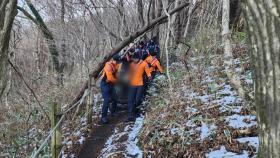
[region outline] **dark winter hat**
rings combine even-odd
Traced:
[[[140,41],[139,44],[140,46],[144,46],[145,45],[143,41]]]
[[[142,55],[142,60],[145,60],[148,56],[149,55],[148,51],[145,50]]]
[[[152,56],[156,56],[157,54],[157,52],[153,51],[154,52],[150,52],[151,57]]]
[[[118,62],[121,60],[120,56],[117,54],[113,56],[112,59]]]
[[[134,53],[135,51],[135,49],[134,48],[130,48],[129,51],[130,53]]]
[[[140,59],[140,57],[138,53],[134,53],[132,56],[133,59]]]

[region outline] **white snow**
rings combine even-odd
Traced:
[[[201,140],[202,140],[208,137],[211,133],[211,131],[212,131],[217,128],[214,124],[209,125],[203,122],[202,121],[202,125],[200,130],[201,132],[200,136]]]
[[[249,157],[248,152],[244,151],[243,154],[238,155],[237,153],[229,152],[225,149],[225,146],[221,146],[220,150],[211,151],[210,153],[206,154],[206,157],[209,158],[247,158]]]
[[[79,143],[82,144],[83,144],[84,140],[85,142],[85,137],[83,136],[81,136],[79,140]]]
[[[107,153],[108,154],[116,148],[116,147],[113,143],[114,138],[115,138],[118,131],[119,130],[115,129],[113,134],[108,138],[105,144],[105,146],[102,150],[100,155],[99,156],[100,158],[107,157]]]
[[[204,103],[209,103],[209,95],[204,95],[202,96],[197,96],[198,100],[199,99]]]
[[[229,106],[225,105],[227,106],[222,106],[219,108],[220,112],[232,111],[232,112],[236,113],[240,113],[242,109],[242,106]]]
[[[236,92],[235,92],[231,90],[233,88],[229,85],[223,84],[219,86],[223,86],[223,89],[219,90],[219,94],[225,94],[236,95]]]
[[[126,148],[127,154],[135,156],[139,158],[142,158],[143,156],[143,151],[137,146],[138,140],[137,136],[140,131],[141,127],[143,126],[143,122],[144,118],[143,116],[139,117],[138,117],[135,122],[134,126],[132,130],[129,134],[129,136]]]
[[[82,134],[80,133],[82,132],[78,131],[73,134],[76,136],[80,136]]]
[[[237,141],[241,143],[247,143],[248,141],[248,144],[254,146],[258,151],[259,143],[259,137],[244,137],[242,138],[238,138]]]
[[[207,76],[205,80],[202,81],[202,83],[210,83],[214,82],[214,79],[208,76]]]
[[[118,147],[124,146],[126,152],[122,154],[125,154],[126,156],[124,157],[131,157],[131,156],[135,157],[139,157],[139,158],[143,157],[143,153],[141,149],[137,146],[138,140],[138,138],[137,137],[143,124],[144,116],[142,116],[137,118],[134,124],[125,126],[123,131],[122,132],[117,128],[115,128],[114,132],[107,140],[103,149],[102,150],[100,155],[98,156],[101,158],[105,158],[112,153],[116,152],[118,149]],[[118,141],[123,135],[128,135],[128,139],[124,142],[120,142]]]
[[[238,68],[240,67],[236,68],[235,67],[235,72],[241,73],[242,72],[242,68]]]
[[[236,65],[241,63],[241,61],[237,58],[238,59],[234,59],[234,64],[236,64]]]
[[[71,140],[69,141],[68,142],[67,140],[66,145],[72,145],[73,143]]]
[[[257,119],[256,118],[256,116],[251,115],[241,116],[243,115],[233,114],[235,115],[228,116],[225,118],[226,122],[228,122],[230,127],[236,128],[251,127],[257,124],[257,122],[253,120]],[[243,120],[245,119],[249,119],[250,121],[250,123],[245,123]]]
[[[185,112],[190,113],[194,113],[198,111],[196,108],[188,107],[187,107],[185,111]]]
[[[188,120],[186,124],[186,126],[191,127],[195,127],[196,125],[192,120]]]

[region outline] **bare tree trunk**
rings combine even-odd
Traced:
[[[167,3],[163,3],[164,5],[164,9],[165,13],[168,17],[168,21],[165,41],[165,45],[166,61],[166,67],[168,68],[166,68],[168,80],[169,82],[170,88],[172,88],[171,79],[169,69],[169,56],[168,58],[169,52],[169,46],[170,42],[169,44],[170,33],[172,33],[172,29],[171,26],[172,22],[172,18],[170,14],[167,11],[168,5]],[[176,13],[172,16],[174,16],[178,13]]]
[[[110,30],[108,26],[103,23],[102,19],[98,10],[96,9],[97,7],[94,1],[92,0],[90,0],[91,4],[93,5],[95,9],[95,13],[93,12],[91,8],[90,8],[86,5],[85,6],[89,13],[90,13],[90,17],[93,23],[96,23],[97,20],[97,22],[100,26],[100,27],[104,28],[104,29],[110,36],[114,37],[117,41],[121,41],[122,39],[118,36],[111,30]],[[81,3],[86,4],[86,2],[87,1],[81,0],[80,1]],[[96,19],[95,14],[96,12],[97,17]],[[119,0],[122,1],[124,0]]]
[[[40,52],[41,36],[39,28],[38,31],[36,39],[36,45],[35,56],[35,60],[37,72],[38,78],[41,78],[42,76],[40,64]]]
[[[231,39],[231,34],[229,28],[229,18],[230,4],[230,0],[222,0],[223,4],[222,21],[222,39],[224,47],[224,60],[225,70],[227,75],[234,87],[238,92],[238,95],[243,98],[245,98],[245,94],[241,84],[241,82],[239,78],[235,73],[233,69],[233,58],[231,44],[230,37]]]
[[[193,0],[191,1],[192,3],[189,7],[188,11],[188,15],[186,24],[184,32],[182,39],[185,40],[187,36],[188,32],[191,19],[191,16],[194,11],[197,7],[198,5],[196,1]],[[183,43],[179,44],[179,52],[182,52],[183,44],[181,44]]]
[[[61,65],[66,68],[68,67],[67,60],[68,60],[67,57],[66,47],[65,40],[66,42],[65,37],[65,29],[64,31],[65,27],[65,0],[61,0],[60,3],[61,1],[61,27],[63,31],[62,32],[62,37],[61,50],[62,60]],[[64,83],[63,79],[64,75],[63,70],[59,75],[60,86],[61,85],[62,87]]]
[[[280,157],[280,128],[279,124],[280,120],[280,82],[280,65],[279,61],[280,57],[280,49],[279,45],[280,41],[280,32],[279,28],[280,20],[279,16],[280,14],[280,4],[278,0],[270,0],[272,1],[262,0],[257,1],[249,0],[244,2],[245,17],[251,45],[251,55],[254,68],[255,103],[257,108],[257,114],[260,131],[260,144],[259,157],[265,158]]]
[[[11,32],[14,19],[17,13],[17,9],[16,8],[17,4],[17,0],[2,0],[0,3],[0,98],[1,98],[3,94],[6,87],[7,81],[7,77],[6,72],[7,74],[8,56],[9,53],[8,53],[10,37]]]
[[[143,9],[144,9],[142,0],[137,0],[137,6],[138,14],[138,18],[140,22],[140,27],[142,27],[146,24],[145,23],[143,15]]]
[[[179,42],[180,34],[177,32],[180,32],[180,22],[179,13],[175,13],[171,18],[171,21],[170,22],[172,27],[171,30],[171,35],[173,36],[174,44],[178,44]],[[175,3],[175,8],[179,6],[180,4],[180,0],[176,0]]]
[[[21,7],[17,7],[22,13],[39,27],[42,32],[45,39],[48,45],[49,50],[52,60],[53,69],[55,70],[57,74],[56,78],[58,83],[58,85],[62,86],[63,84],[62,80],[64,67],[65,67],[65,63],[61,64],[59,60],[59,51],[58,51],[54,37],[52,33],[47,26],[39,13],[31,2],[30,0],[25,0],[34,17]]]
[[[155,0],[150,0],[148,5],[147,18],[147,24],[151,23],[150,22],[150,16],[152,4],[155,3],[153,1]]]
[[[132,34],[125,39],[120,43],[113,49],[112,49],[110,53],[106,54],[101,62],[97,64],[97,65],[96,69],[92,72],[91,72],[90,76],[95,79],[94,83],[98,78],[99,74],[103,68],[105,64],[112,56],[116,54],[135,39],[150,30],[156,25],[164,23],[168,22],[167,21],[168,16],[166,15],[164,15],[160,17],[151,21],[149,25],[147,25],[136,32]],[[70,105],[72,105],[78,101],[83,95],[88,86],[88,81],[86,81],[83,85],[82,89],[80,91]],[[169,12],[169,15],[172,15],[177,12],[182,10],[184,8],[190,4],[188,3],[182,3],[181,5],[174,9]]]
[[[161,16],[162,14],[163,9],[163,5],[162,0],[157,0],[156,3],[156,9],[157,7],[156,12],[156,16],[157,18]],[[160,31],[159,27],[156,27],[153,34],[153,37],[156,37],[156,41],[159,42],[159,39]]]
[[[20,11],[40,28],[48,45],[49,51],[51,55],[54,69],[58,74],[61,73],[62,73],[64,66],[60,65],[59,58],[59,53],[57,48],[56,45],[53,34],[52,33],[48,28],[43,20],[41,16],[33,5],[30,0],[26,0],[27,3],[30,9],[34,16],[34,17],[27,12],[27,11],[20,7],[17,8],[20,10]]]
[[[242,25],[244,24],[240,23],[240,22],[242,18],[241,13],[242,13],[241,0],[231,0],[230,3],[230,28],[237,30],[242,30],[243,26]]]
[[[128,25],[127,24],[126,17],[124,11],[124,4],[123,0],[120,0],[118,3],[119,7],[118,5],[118,12],[121,18],[121,26],[120,31],[121,29],[121,34],[119,34],[123,37],[123,36],[126,37],[129,35]],[[121,39],[123,40],[123,38]]]

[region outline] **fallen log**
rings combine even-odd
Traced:
[[[164,15],[160,17],[151,21],[151,22],[141,29],[137,31],[130,35],[121,42],[106,55],[101,62],[97,64],[98,66],[94,71],[90,73],[90,78],[94,78],[94,82],[95,82],[103,68],[105,64],[112,56],[116,54],[120,51],[126,46],[134,40],[151,29],[155,26],[159,24],[162,24],[166,22],[167,22],[168,15]],[[88,87],[88,81],[86,81],[83,85],[81,90],[80,90],[78,94],[75,98],[70,104],[69,106],[70,106],[74,104],[78,101],[79,101],[85,91]],[[178,7],[174,9],[169,12],[169,15],[172,15],[177,12],[181,10],[189,5],[189,3],[184,3]]]

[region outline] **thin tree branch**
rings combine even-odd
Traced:
[[[95,82],[98,78],[99,74],[103,68],[106,62],[114,55],[118,53],[126,46],[134,40],[151,29],[158,25],[166,22],[168,17],[167,15],[162,15],[162,16],[151,21],[150,24],[148,24],[139,30],[135,32],[129,36],[121,42],[113,49],[112,48],[111,52],[106,55],[101,62],[97,64],[97,68],[93,71],[91,72],[90,77],[93,78],[94,78]],[[76,102],[80,100],[88,86],[88,81],[86,81],[83,85],[82,89],[80,91],[74,99],[70,104],[70,106],[75,104]],[[177,12],[181,10],[189,5],[189,3],[182,3],[181,5],[174,9],[169,12],[169,15],[172,15]]]
[[[26,86],[30,91],[34,97],[35,99],[42,111],[44,113],[50,123],[50,118],[47,112],[45,111],[43,106],[40,102],[37,96],[34,91],[29,85],[24,78],[22,74],[14,64],[8,59],[8,61],[11,66],[17,74],[22,80]]]

